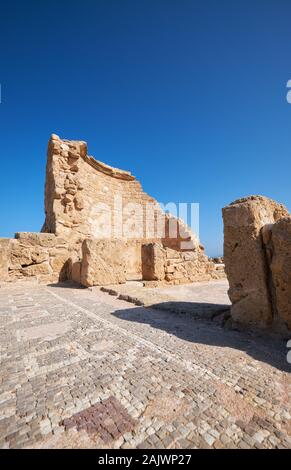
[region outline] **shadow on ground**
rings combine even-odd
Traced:
[[[49,287],[58,288],[79,289],[83,289],[81,290],[87,289],[86,287],[76,282],[66,280],[68,281],[61,281],[48,284]]]
[[[117,310],[111,314],[116,317],[125,321],[147,324],[156,329],[159,329],[188,342],[226,348],[231,348],[243,351],[256,360],[266,363],[282,371],[291,372],[291,366],[287,361],[287,356],[286,339],[260,331],[245,331],[235,328],[225,328],[223,318],[225,313],[229,312],[229,306],[219,305],[206,303],[188,302],[166,302],[153,305],[150,307],[135,307],[122,310]],[[201,318],[203,311],[206,313],[205,319]]]

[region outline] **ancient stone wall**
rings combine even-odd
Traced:
[[[234,320],[240,323],[251,324],[262,327],[275,327],[279,329],[290,328],[291,310],[291,291],[290,287],[291,273],[290,253],[291,241],[290,217],[288,211],[283,205],[262,196],[252,196],[236,201],[223,209],[224,229],[224,256],[226,273],[230,284],[229,295],[232,302],[231,314]]]
[[[77,242],[86,238],[123,238],[122,227],[128,214],[123,213],[123,220],[119,220],[123,207],[129,203],[155,202],[143,192],[140,185],[130,173],[110,167],[88,156],[86,142],[62,140],[53,135],[49,143],[48,152],[47,172],[45,202],[46,219],[43,231],[65,236],[69,239]],[[142,217],[137,220],[143,231]]]
[[[221,276],[220,272],[213,267],[213,263],[209,261],[202,251],[180,251],[163,246],[161,243],[157,242],[156,243],[144,244],[142,248],[142,267],[143,279],[149,281],[159,281],[169,283],[175,285],[198,281],[208,281],[212,279],[219,279]]]
[[[46,283],[64,280],[68,278],[69,261],[70,257],[69,246],[68,242],[62,237],[58,237],[54,234],[36,233],[28,233],[17,233],[15,239],[0,239],[0,281],[13,281],[20,279],[31,277]]]
[[[107,240],[87,239],[83,241],[82,250],[81,277],[82,285],[86,286],[118,284],[126,282],[126,242],[119,240]]]
[[[43,231],[56,234],[64,237],[69,241],[72,248],[72,261],[73,267],[82,260],[82,242],[86,239],[113,239],[125,241],[124,248],[127,261],[126,272],[126,279],[140,279],[142,275],[142,246],[151,242],[161,242],[163,246],[177,250],[195,253],[196,262],[192,265],[194,269],[198,268],[195,278],[199,279],[199,274],[205,263],[209,272],[216,279],[214,264],[209,262],[198,239],[182,221],[164,213],[155,199],[144,192],[140,184],[131,173],[111,167],[87,155],[87,144],[82,141],[74,141],[62,140],[56,135],[52,135],[48,147],[47,174],[45,196],[45,204],[46,218]],[[173,237],[172,230],[176,225],[176,232]]]
[[[143,273],[148,280],[156,279],[172,283],[179,283],[208,278],[218,278],[215,266],[204,253],[204,249],[197,238],[183,222],[163,212],[157,201],[145,193],[140,184],[131,173],[108,166],[88,155],[86,142],[80,141],[63,140],[53,133],[48,145],[45,192],[45,221],[41,234],[24,233],[16,235],[15,239],[0,239],[0,280],[10,280],[32,277],[44,282],[72,279],[87,286],[121,282],[131,279],[142,279]],[[153,261],[153,269],[156,270],[158,261],[162,267],[159,275],[145,275],[143,246],[150,243],[161,245],[159,253],[161,259]],[[121,252],[125,265],[120,259]]]

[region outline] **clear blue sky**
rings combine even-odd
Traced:
[[[0,237],[13,236],[15,231],[39,231],[44,220],[43,198],[47,142],[52,131],[65,138],[86,140],[89,144],[89,152],[98,159],[118,167],[131,170],[141,181],[145,190],[162,202],[197,202],[201,203],[200,236],[209,255],[221,254],[223,233],[220,208],[237,198],[250,194],[263,194],[285,203],[291,210],[291,106],[286,99],[286,83],[291,77],[291,0],[69,0],[17,1],[1,1],[0,29],[2,102],[0,106],[1,164],[0,209]]]

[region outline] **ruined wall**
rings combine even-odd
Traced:
[[[144,244],[142,248],[142,269],[143,279],[149,281],[160,281],[175,285],[198,281],[208,281],[212,279],[219,279],[221,277],[221,271],[215,269],[212,262],[206,259],[202,251],[179,251],[164,246],[160,243],[156,243]]]
[[[53,234],[37,233],[28,233],[17,233],[15,239],[0,239],[0,280],[5,281],[14,281],[18,279],[28,278],[30,277],[46,283],[67,279],[70,255],[69,246],[68,242],[63,238]]]
[[[188,282],[192,280],[204,280],[206,272],[208,277],[217,278],[215,266],[204,253],[204,249],[197,238],[182,221],[164,213],[156,201],[144,192],[139,182],[128,172],[111,167],[87,155],[87,142],[63,140],[53,133],[48,145],[45,194],[45,221],[41,234],[23,233],[17,234],[15,239],[0,239],[0,280],[10,281],[28,277],[34,277],[43,282],[51,282],[68,279],[72,279],[87,286],[120,282],[131,279],[141,279],[145,268],[142,263],[146,260],[142,257],[143,245],[151,243],[160,243],[162,268],[161,280],[173,283]],[[120,261],[121,252],[125,265]]]
[[[78,241],[87,238],[104,238],[104,236],[120,238],[123,236],[116,222],[122,207],[118,206],[119,212],[115,212],[114,200],[116,196],[122,198],[123,207],[129,202],[155,201],[142,191],[140,184],[130,173],[110,167],[88,156],[86,143],[81,141],[60,140],[57,136],[53,135],[49,143],[48,149],[47,172],[45,198],[45,206],[46,218],[43,231],[65,236],[71,240]],[[110,233],[113,226],[117,233]],[[102,202],[105,210],[100,211]]]
[[[214,264],[210,264],[199,241],[183,222],[164,214],[155,200],[144,192],[140,184],[131,173],[111,167],[87,155],[87,144],[82,141],[61,140],[58,136],[52,135],[48,147],[47,174],[46,180],[45,201],[46,218],[43,231],[65,237],[73,248],[73,265],[82,259],[82,240],[94,238],[101,239],[107,238],[127,241],[124,247],[127,263],[126,279],[137,279],[142,277],[142,246],[146,243],[159,241],[165,246],[178,250],[183,250],[183,242],[187,241],[186,250],[195,252],[200,264],[207,264],[209,271],[215,271]],[[147,217],[148,204],[155,205],[154,214],[152,218]],[[161,219],[164,224],[164,235],[157,235],[157,229]],[[173,221],[177,225],[177,234],[174,238],[170,236],[170,228],[173,228]]]
[[[291,290],[286,288],[291,277],[290,250],[291,243],[289,225],[290,221],[288,211],[282,204],[278,204],[273,200],[260,196],[252,196],[236,201],[223,209],[224,229],[224,256],[226,273],[230,284],[229,295],[232,304],[231,313],[234,320],[242,323],[265,327],[270,327],[278,324],[289,326],[291,310],[287,314]]]

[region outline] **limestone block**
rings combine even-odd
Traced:
[[[0,238],[0,281],[6,281],[8,277],[8,273],[10,256],[10,239]]]
[[[180,253],[176,250],[166,247],[166,255],[167,259],[179,259],[180,257]]]
[[[15,238],[24,245],[29,246],[35,246],[35,245],[43,247],[50,247],[54,246],[56,242],[56,238],[55,234],[51,233],[44,233],[24,232],[19,232],[15,234]]]
[[[236,321],[261,326],[269,326],[272,322],[272,306],[270,290],[268,280],[268,266],[262,238],[262,227],[267,224],[271,224],[288,214],[287,209],[282,205],[262,196],[251,196],[236,201],[223,209],[224,229],[224,249],[225,267],[230,286],[229,296],[232,303],[231,314]]]
[[[31,247],[25,247],[22,245],[16,240],[11,240],[10,251],[10,260],[9,267],[12,269],[19,269],[23,266],[27,266],[31,264],[33,264],[31,257]]]
[[[37,247],[32,247],[31,252],[31,257],[32,263],[37,264],[43,263],[44,261],[48,261],[49,257],[48,251],[42,248],[43,247],[39,247],[35,246]]]
[[[26,277],[32,277],[42,275],[49,275],[53,273],[52,269],[49,264],[50,263],[45,262],[44,263],[38,264],[33,264],[29,266],[22,268],[20,271],[21,274]]]
[[[149,244],[144,244],[142,247],[142,273],[143,279],[148,281],[153,280],[164,280],[165,276],[166,251],[160,243],[151,243]]]
[[[97,285],[105,285],[123,283],[126,281],[126,260],[124,255],[126,246],[125,242],[119,240],[101,239],[103,240],[93,239],[85,239],[82,245],[82,253],[83,257],[82,261],[81,278],[81,283],[87,287]]]
[[[72,263],[71,270],[71,278],[74,282],[81,283],[81,270],[82,264],[80,261],[76,261]]]
[[[289,329],[291,329],[291,216],[283,218],[273,225],[272,230],[273,255],[271,265],[271,270],[275,294],[276,313]]]

